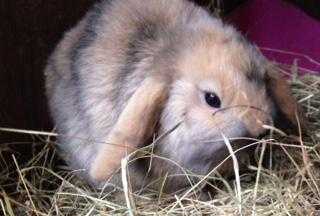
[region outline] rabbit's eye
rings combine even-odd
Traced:
[[[214,93],[210,92],[205,92],[205,99],[207,104],[212,107],[216,108],[220,108],[221,106],[221,101],[219,97]]]

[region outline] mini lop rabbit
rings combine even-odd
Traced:
[[[295,115],[297,106],[286,83],[255,47],[246,41],[234,28],[211,16],[203,9],[186,0],[106,0],[97,4],[74,28],[67,32],[49,59],[46,71],[46,91],[53,119],[59,134],[59,147],[72,168],[84,170],[82,175],[89,181],[96,185],[107,182],[120,166],[121,159],[138,148],[148,145],[154,136],[160,136],[175,127],[171,132],[166,134],[155,146],[154,154],[175,162],[178,166],[172,165],[159,157],[153,160],[136,163],[130,172],[135,174],[134,184],[139,184],[147,169],[151,165],[150,180],[167,174],[181,174],[180,166],[198,174],[206,174],[220,162],[227,154],[227,149],[222,138],[222,134],[229,138],[256,137],[266,132],[264,125],[274,124],[278,126],[295,125]],[[178,188],[187,184],[183,179],[169,182],[167,188]],[[221,172],[225,172],[233,167],[224,166]],[[232,142],[235,148],[245,143]]]

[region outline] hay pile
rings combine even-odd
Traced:
[[[156,191],[149,191],[143,194],[131,194],[128,189],[121,193],[122,201],[126,194],[126,201],[119,202],[113,193],[103,193],[96,191],[88,185],[77,178],[72,171],[68,171],[58,158],[52,143],[52,134],[43,134],[31,131],[13,131],[32,134],[35,150],[33,158],[25,164],[18,164],[16,158],[18,154],[13,153],[11,162],[1,159],[1,155],[11,151],[10,144],[0,144],[0,162],[2,169],[0,175],[0,212],[6,215],[120,215],[237,215],[320,215],[320,76],[307,75],[303,77],[292,76],[292,87],[294,94],[303,108],[310,123],[308,127],[308,134],[301,137],[289,137],[276,133],[272,137],[268,136],[257,143],[258,149],[255,154],[257,165],[251,165],[247,167],[250,171],[232,180],[227,181],[222,178],[216,177],[217,186],[215,195],[208,201],[202,201],[195,192],[196,186],[178,196],[162,194]],[[263,154],[271,168],[266,168],[261,165]],[[274,150],[271,154],[267,153],[271,146]]]

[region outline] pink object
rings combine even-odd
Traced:
[[[249,0],[242,5],[231,14],[230,21],[243,33],[252,41],[258,45],[265,56],[277,62],[290,65],[297,59],[298,66],[302,68],[306,72],[320,74],[320,21],[309,16],[302,10],[287,2],[279,0]]]

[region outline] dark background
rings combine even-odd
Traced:
[[[47,110],[46,101],[44,94],[44,83],[43,70],[45,66],[47,57],[61,37],[64,31],[72,26],[81,17],[95,0],[0,0],[0,127],[18,128],[32,130],[46,130],[48,131],[52,128]],[[0,145],[2,146],[7,143],[32,142],[31,136],[13,133],[0,132]],[[31,155],[31,145],[10,145],[10,148],[21,153],[19,159],[23,160]]]
[[[0,0],[0,127],[18,128],[30,130],[41,130],[50,131],[52,127],[47,110],[46,101],[44,94],[43,70],[45,66],[47,57],[52,51],[57,42],[60,40],[64,32],[76,23],[96,0]],[[228,13],[240,3],[245,0],[221,0],[219,5],[218,3],[210,4],[210,0],[193,0],[203,6],[211,5],[211,9],[218,6],[220,7],[220,12]],[[26,140],[30,140],[30,136],[10,133],[5,133],[0,131],[0,144],[10,142],[17,142]],[[319,18],[319,10],[314,9],[319,5],[318,0],[309,0],[305,1],[297,0],[291,0],[298,5],[307,8],[307,12]],[[27,145],[19,147],[19,151],[24,153],[29,152]]]

